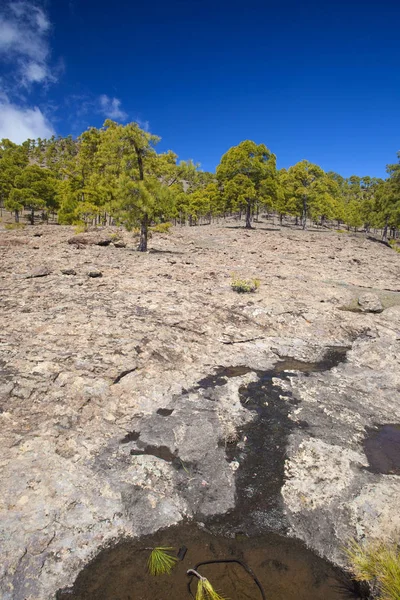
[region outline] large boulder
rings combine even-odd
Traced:
[[[99,232],[87,232],[89,233],[84,233],[71,237],[68,241],[69,245],[86,246],[95,245],[102,246],[106,246],[110,245],[113,240],[110,235],[105,233]]]

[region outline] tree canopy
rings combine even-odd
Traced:
[[[22,214],[33,224],[38,215],[43,219],[56,214],[59,223],[83,225],[117,223],[139,234],[139,250],[146,251],[149,228],[155,224],[173,220],[182,224],[195,225],[232,214],[245,215],[245,228],[251,228],[260,211],[273,211],[281,218],[294,217],[304,229],[310,221],[324,226],[328,221],[367,231],[373,228],[381,229],[384,239],[400,227],[400,151],[397,163],[387,166],[387,180],[366,176],[345,178],[332,171],[326,172],[319,166],[304,159],[287,169],[277,170],[276,157],[265,145],[246,140],[231,148],[223,155],[215,173],[204,172],[193,160],[180,161],[174,152],[157,152],[157,145],[160,138],[145,130],[136,123],[121,124],[107,119],[102,128],[89,128],[74,140],[71,136],[32,140],[17,145],[4,138],[0,143],[0,207],[13,212],[16,221],[20,220]]]

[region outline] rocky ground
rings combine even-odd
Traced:
[[[241,401],[243,390],[285,358],[315,364],[333,347],[348,348],[346,360],[324,370],[289,368],[272,382],[291,425],[283,448],[271,458],[280,463],[284,476],[274,504],[280,508],[273,520],[266,513],[256,523],[301,539],[315,551],[341,565],[343,545],[349,537],[393,537],[400,533],[400,474],[394,469],[383,474],[370,469],[363,442],[375,425],[400,423],[400,254],[361,235],[313,229],[305,232],[264,222],[248,232],[234,221],[211,226],[174,228],[171,234],[154,234],[149,254],[136,253],[133,235],[111,228],[67,242],[74,234],[72,227],[37,226],[19,231],[0,230],[0,449],[0,535],[2,552],[0,594],[4,600],[44,600],[53,598],[57,589],[71,585],[82,568],[102,547],[120,538],[148,534],[188,517],[203,521],[234,509],[241,466],[240,452],[247,444],[243,432],[257,416]],[[260,279],[260,288],[255,294],[238,294],[231,289],[232,276]],[[224,376],[216,374],[218,367],[245,366]]]

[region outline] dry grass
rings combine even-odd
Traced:
[[[377,588],[380,597],[385,600],[400,600],[400,547],[396,544],[385,544],[381,542],[363,546],[353,541],[347,550],[347,554],[350,560],[351,566],[356,579],[360,581],[367,581]]]

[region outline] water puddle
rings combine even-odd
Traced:
[[[216,387],[221,386],[226,384],[228,379],[234,377],[239,377],[244,375],[252,371],[252,369],[248,367],[240,365],[242,366],[218,367],[213,373],[204,378],[199,381],[197,386],[193,389],[207,389]]]
[[[375,473],[400,475],[400,424],[386,424],[373,428],[367,429],[367,436],[364,442],[364,450],[369,462],[369,470]]]
[[[113,548],[102,551],[79,575],[72,590],[58,592],[56,600],[184,600],[193,598],[188,590],[189,578],[185,571],[205,561],[238,559],[250,568],[259,581],[267,599],[280,600],[337,600],[350,597],[351,585],[340,572],[329,563],[316,556],[299,542],[273,534],[255,537],[237,536],[233,539],[217,537],[193,524],[183,524],[138,540],[122,542]],[[262,600],[262,596],[252,576],[238,564],[229,562],[199,566],[198,571],[209,580],[217,591],[230,600]],[[171,575],[151,576],[147,571],[147,561],[151,547],[173,546],[175,556],[184,545],[187,549],[183,561],[179,561]],[[195,595],[196,581],[191,583],[191,592]]]
[[[286,523],[280,491],[284,481],[284,468],[287,438],[294,427],[307,427],[307,423],[295,424],[288,416],[298,402],[288,391],[284,394],[274,379],[286,379],[297,370],[308,376],[312,373],[326,371],[344,361],[348,348],[334,348],[328,350],[321,362],[307,363],[291,359],[281,359],[271,371],[256,371],[258,380],[238,388],[242,406],[254,413],[254,419],[242,429],[231,443],[221,440],[225,447],[227,461],[236,464],[236,504],[233,510],[223,515],[200,520],[205,522],[202,528],[193,523],[182,524],[140,539],[121,542],[112,548],[104,550],[79,574],[72,590],[58,592],[58,600],[72,599],[77,600],[182,600],[191,598],[186,571],[205,561],[224,560],[236,560],[244,562],[256,575],[268,600],[334,600],[355,594],[344,574],[313,553],[297,540],[285,537]],[[235,561],[203,565],[198,569],[224,597],[234,600],[262,600],[262,594],[248,571]],[[185,545],[187,551],[183,561],[179,561],[171,576],[151,577],[145,566],[151,549],[157,546],[173,546],[176,552]],[[205,389],[225,385],[230,377],[240,377],[251,371],[247,366],[219,367],[216,371],[200,381],[195,389]],[[139,450],[131,450],[132,454],[151,454],[174,464],[180,459],[165,446],[147,446]],[[134,431],[123,438],[122,443],[138,440],[140,434]],[[163,417],[168,428],[170,409],[159,409],[158,414]],[[192,581],[191,593],[195,593],[196,582]]]

